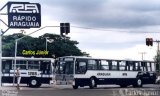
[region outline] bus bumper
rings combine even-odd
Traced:
[[[160,76],[158,76],[156,80],[156,84],[160,84]]]

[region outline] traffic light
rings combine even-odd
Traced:
[[[65,23],[66,33],[66,34],[70,33],[70,23]]]
[[[67,34],[70,33],[70,23],[60,23],[60,32],[61,36],[65,36],[64,35],[63,33]]]
[[[150,38],[150,45],[153,46],[153,40],[154,39]]]
[[[149,46],[149,38],[146,38],[146,45]]]
[[[146,38],[146,45],[149,46],[153,46],[153,39],[151,38]]]
[[[60,23],[60,35],[63,36],[65,36],[62,34],[66,32],[65,31],[64,23]]]

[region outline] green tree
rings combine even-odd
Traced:
[[[51,57],[51,59],[54,55],[56,57],[65,56],[88,56],[90,55],[85,52],[82,52],[77,46],[78,42],[70,39],[69,37],[61,37],[60,35],[52,34],[47,34],[49,33],[45,34],[36,38],[29,36],[18,41],[17,52],[17,56],[21,56],[32,57],[30,56],[39,57]],[[23,34],[19,33],[11,35],[3,36],[3,56],[14,56],[15,43],[15,39],[25,36]],[[47,45],[48,55],[25,55],[21,53],[25,50],[28,51],[35,51],[39,50],[44,51],[46,50],[46,38],[51,42],[47,42]]]
[[[2,41],[2,56],[14,56],[15,40],[15,39],[25,36],[22,34],[14,34],[12,35],[7,35],[3,36]]]
[[[158,52],[154,59],[154,60],[156,63],[156,70],[159,75],[160,75],[160,52]]]

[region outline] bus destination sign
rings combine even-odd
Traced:
[[[40,28],[41,26],[41,7],[39,3],[35,3],[23,2],[9,2],[7,3],[8,19],[8,27],[11,28]]]

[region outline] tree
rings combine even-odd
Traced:
[[[52,58],[53,56],[57,57],[64,56],[88,56],[90,55],[85,52],[82,52],[77,46],[78,42],[70,39],[69,37],[61,37],[60,35],[52,34],[47,34],[49,33],[42,35],[37,38],[29,36],[18,41],[17,46],[17,56],[21,56],[30,57],[32,56],[37,57],[48,57]],[[2,42],[3,40],[3,51],[2,56],[14,56],[15,43],[15,39],[17,39],[24,36],[23,34],[20,33],[16,34],[4,36],[3,37]],[[33,52],[37,53],[38,51],[45,52],[47,52],[48,50],[48,54],[39,54],[41,55],[33,54],[35,53]],[[53,41],[47,43],[47,51],[46,50],[46,37],[49,41]],[[24,54],[25,52],[32,53],[34,53],[32,54]]]
[[[156,63],[156,70],[159,75],[160,75],[160,52],[158,52],[154,59],[154,60]]]
[[[15,39],[25,36],[22,34],[12,34],[14,35],[9,35],[3,36],[2,41],[2,56],[14,56],[15,40]]]

